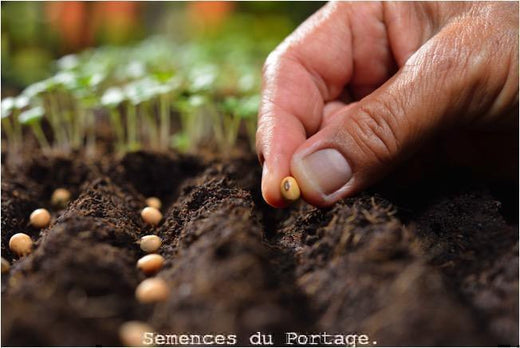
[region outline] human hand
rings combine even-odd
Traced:
[[[384,176],[399,163],[411,156],[432,137],[448,131],[455,133],[471,130],[506,131],[517,137],[518,115],[518,2],[473,2],[455,3],[421,2],[343,3],[328,3],[304,23],[270,54],[264,66],[262,101],[260,106],[257,136],[257,152],[263,165],[262,190],[265,201],[278,208],[287,205],[280,193],[279,183],[287,175],[295,176],[305,200],[317,206],[327,206],[372,184]]]

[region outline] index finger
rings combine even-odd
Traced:
[[[340,3],[329,3],[305,22],[282,43],[268,58],[264,66],[263,76],[262,99],[260,104],[256,146],[259,158],[263,162],[262,193],[266,202],[275,207],[283,207],[285,203],[279,190],[279,184],[284,177],[290,175],[290,160],[295,151],[307,138],[318,130],[322,121],[324,103],[337,97],[350,79],[352,72],[351,35],[348,23],[348,5]]]

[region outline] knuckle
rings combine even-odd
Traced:
[[[370,103],[370,105],[360,105],[357,112],[351,120],[355,128],[354,133],[354,140],[357,144],[366,154],[374,157],[380,162],[386,164],[394,160],[395,156],[400,152],[402,147],[397,130],[398,126],[399,108],[398,103],[394,101],[388,101],[378,100]]]

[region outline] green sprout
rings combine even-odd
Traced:
[[[209,128],[212,126],[213,122],[208,122],[208,120],[212,121],[214,118],[212,115],[213,111],[210,105],[210,100],[205,95],[192,95],[192,96],[180,98],[176,101],[175,106],[179,112],[182,132],[186,133],[187,140],[184,141],[186,149],[193,150],[206,136],[210,134]]]
[[[12,151],[17,152],[17,148],[20,140],[15,133],[14,128],[14,124],[17,123],[16,120],[11,120],[10,117],[13,112],[15,108],[15,99],[11,97],[8,97],[1,100],[1,111],[2,125],[5,132],[8,138],[10,147]]]
[[[155,118],[150,109],[150,101],[154,95],[157,86],[156,82],[148,78],[146,78],[127,84],[124,88],[125,94],[128,100],[127,107],[127,118],[128,150],[133,151],[139,149],[141,145],[138,136],[137,127],[139,122],[138,115],[138,110],[140,116],[147,120],[147,125],[146,129],[148,139],[154,148],[157,144],[157,126]]]
[[[257,121],[257,117],[260,101],[260,95],[253,95],[251,96],[243,97],[240,102],[238,108],[236,112],[237,117],[241,119],[245,124],[246,130],[250,144],[250,149],[255,150],[256,127]]]
[[[222,130],[224,133],[224,141],[221,143],[223,150],[228,150],[235,145],[241,124],[245,124],[246,131],[249,139],[251,148],[254,148],[254,144],[256,128],[256,116],[258,111],[259,99],[259,95],[255,95],[238,98],[233,96],[231,97],[227,97],[221,102],[222,120]]]
[[[213,145],[224,153],[229,153],[240,135],[246,132],[253,148],[259,98],[256,94],[260,86],[260,65],[263,57],[271,47],[264,42],[252,42],[237,34],[230,38],[203,40],[196,43],[174,44],[167,40],[156,37],[150,38],[132,47],[102,47],[63,57],[56,62],[57,73],[53,77],[27,87],[18,99],[2,101],[2,121],[10,151],[21,148],[22,120],[31,127],[42,148],[48,148],[50,142],[53,148],[67,151],[86,148],[86,153],[91,155],[95,151],[98,123],[106,116],[113,130],[114,149],[118,153],[137,150],[142,147],[166,151],[171,147],[184,151],[195,150],[200,146]],[[43,119],[50,126],[52,133],[44,134],[41,129]]]
[[[19,122],[23,125],[27,125],[31,127],[36,138],[42,150],[47,151],[51,148],[46,138],[41,125],[42,120],[45,113],[44,107],[37,106],[30,109],[24,111],[20,113],[18,118]]]
[[[125,99],[125,95],[121,89],[116,87],[111,87],[105,91],[101,99],[101,104],[109,110],[110,120],[116,136],[116,149],[120,152],[124,150],[124,146],[125,140],[123,124],[121,119],[121,115],[119,111],[119,106]]]

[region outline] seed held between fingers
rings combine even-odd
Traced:
[[[298,185],[294,177],[289,176],[284,178],[281,182],[280,188],[281,192],[282,195],[285,200],[291,202],[295,201],[299,199],[301,193]]]
[[[66,206],[69,201],[70,201],[71,195],[70,191],[64,188],[57,188],[53,193],[51,197],[51,204],[54,206],[62,208]]]
[[[161,255],[157,254],[149,254],[139,259],[137,263],[137,268],[141,270],[144,274],[149,275],[156,273],[161,269],[164,263],[164,259]]]
[[[17,254],[19,256],[24,256],[28,254],[32,251],[32,247],[33,243],[31,238],[27,234],[21,233],[17,233],[10,238],[9,242],[9,246],[10,250]]]
[[[2,274],[8,272],[10,268],[10,264],[7,260],[2,257],[1,260],[1,272]]]
[[[45,209],[36,209],[31,213],[30,218],[30,223],[33,227],[38,228],[43,228],[47,227],[50,223],[51,217],[49,212]]]
[[[141,216],[145,222],[153,226],[157,226],[162,219],[162,215],[160,211],[156,208],[151,207],[147,207],[142,210],[141,215]]]
[[[164,280],[156,277],[157,278],[149,278],[144,280],[137,286],[135,294],[138,301],[142,303],[146,303],[161,302],[166,301],[169,295],[170,290],[168,286]]]
[[[150,207],[158,209],[158,210],[161,209],[162,205],[162,203],[160,199],[156,197],[150,197],[145,200],[147,206]]]
[[[124,346],[132,347],[145,346],[144,341],[144,334],[147,333],[154,332],[151,326],[143,322],[137,321],[129,321],[121,325],[119,329],[119,336]]]
[[[154,253],[158,251],[162,244],[162,242],[161,238],[155,235],[146,235],[141,238],[140,243],[140,248],[144,251],[148,253]]]

